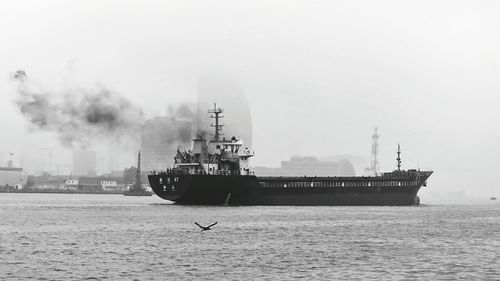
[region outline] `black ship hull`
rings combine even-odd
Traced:
[[[164,173],[148,175],[149,181],[153,190],[159,197],[180,204],[209,205],[276,205],[330,206],[343,205],[356,206],[367,205],[390,205],[397,206],[412,205],[418,203],[417,194],[420,189],[432,172],[419,172],[415,173],[373,177],[269,177],[217,175],[201,175],[181,174],[177,175]]]

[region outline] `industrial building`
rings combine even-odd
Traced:
[[[257,176],[330,176],[355,176],[355,171],[353,165],[347,160],[343,159],[336,161],[322,161],[310,156],[305,157],[295,156],[289,160],[281,162],[281,167],[277,168],[257,167],[253,168]]]
[[[14,167],[0,167],[0,188],[5,189],[22,189],[26,187],[27,183],[27,174],[24,172],[22,168]]]
[[[96,163],[97,165],[96,156],[96,151],[81,150],[79,151],[73,151],[73,176],[96,176]]]

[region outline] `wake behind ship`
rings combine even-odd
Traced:
[[[255,155],[248,147],[244,147],[242,140],[233,137],[229,139],[221,138],[221,130],[222,126],[219,121],[223,111],[214,104],[214,109],[210,110],[210,118],[215,119],[213,139],[207,141],[203,135],[198,135],[193,141],[192,150],[184,151],[177,150],[174,166],[166,171],[153,171],[148,176],[150,185],[155,193],[161,198],[180,204],[209,205],[301,205],[406,205],[419,204],[417,193],[426,181],[433,171],[407,170],[401,170],[400,148],[398,144],[397,159],[397,170],[374,176],[336,177],[258,177],[249,169],[248,160]]]

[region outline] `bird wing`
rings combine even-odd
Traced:
[[[204,227],[198,223],[196,221],[195,223],[196,225],[202,229],[206,228]]]
[[[208,226],[208,228],[209,228],[217,224],[217,222],[214,223]]]

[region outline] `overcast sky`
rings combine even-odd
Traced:
[[[9,75],[17,69],[24,69],[40,89],[58,91],[72,84],[90,88],[100,84],[127,97],[146,111],[149,118],[163,113],[170,103],[195,100],[198,81],[207,77],[221,77],[241,89],[249,103],[253,125],[253,144],[256,154],[252,164],[276,166],[292,154],[320,156],[342,154],[366,156],[368,166],[372,128],[378,125],[380,134],[380,162],[382,170],[394,170],[396,143],[402,143],[404,168],[416,167],[418,161],[420,168],[431,168],[436,172],[429,181],[429,188],[439,192],[463,191],[468,196],[499,196],[500,152],[500,1],[488,1],[225,1],[42,1],[0,1],[0,153],[16,152],[28,162],[47,154],[47,147],[57,149],[63,163],[65,150],[59,149],[55,136],[38,132],[32,133],[13,102],[17,93]]]

